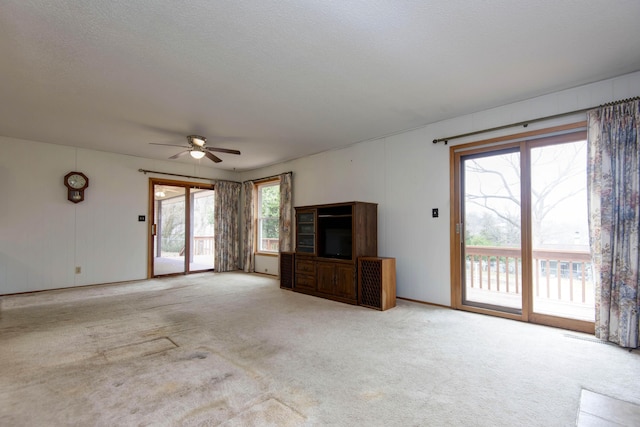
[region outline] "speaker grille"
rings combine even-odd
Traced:
[[[280,288],[293,289],[294,277],[294,253],[286,253],[282,252],[284,253],[280,253]]]
[[[382,290],[381,277],[382,277],[381,264],[378,260],[361,260],[360,268],[361,292],[360,296],[361,300],[360,304],[380,309],[382,298],[381,294]]]

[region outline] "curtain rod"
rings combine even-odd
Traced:
[[[286,174],[290,174],[294,173],[291,171],[287,171],[289,172],[283,172],[279,174],[274,175],[256,179],[252,179],[241,182],[244,184],[248,182],[262,181],[278,177],[281,175]]]
[[[599,108],[611,106],[640,99],[640,97],[634,97],[626,99],[603,104],[593,107],[557,114],[525,121],[515,123],[491,128],[457,135],[443,138],[433,139],[434,144],[444,141],[446,146],[449,140],[470,136],[513,127],[520,126],[527,127],[528,124],[552,119],[567,116],[586,112],[595,108]]]
[[[148,173],[152,173],[166,175],[175,176],[194,179],[199,179],[206,180],[214,182],[228,182],[241,183],[237,181],[224,180],[209,178],[194,176],[180,174],[163,172],[143,169],[138,169],[138,171],[144,173],[145,175]]]

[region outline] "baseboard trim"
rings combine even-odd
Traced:
[[[398,296],[395,298],[407,301],[421,304],[426,305],[444,308],[451,309],[453,309],[453,307],[445,305],[429,302],[403,297],[398,297]]]
[[[262,276],[266,276],[272,278],[279,278],[279,275],[275,274],[271,274],[262,272],[258,272],[256,271],[251,273],[256,274]]]

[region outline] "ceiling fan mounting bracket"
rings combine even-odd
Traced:
[[[191,135],[187,136],[187,139],[190,144],[194,146],[203,147],[206,143],[206,137],[205,137],[198,135]]]

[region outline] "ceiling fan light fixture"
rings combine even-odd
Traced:
[[[192,150],[191,149],[190,154],[194,159],[200,159],[204,157],[205,155],[205,153],[203,151],[199,150]]]
[[[195,135],[191,135],[187,137],[190,144],[200,147],[203,147],[206,142],[206,138],[201,136]]]

